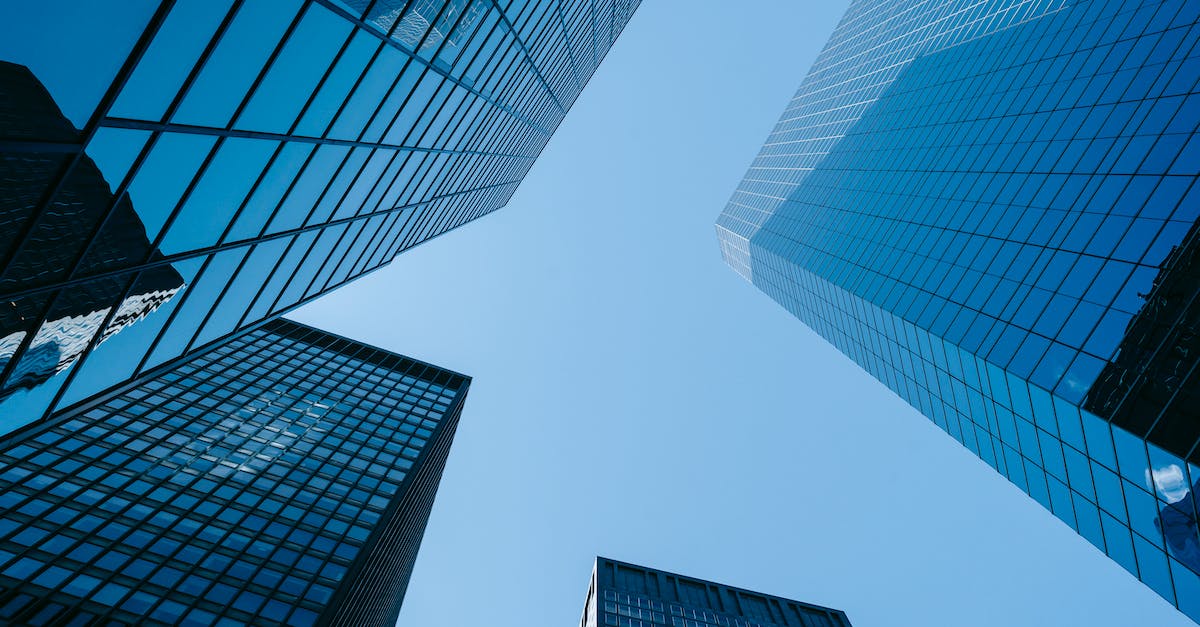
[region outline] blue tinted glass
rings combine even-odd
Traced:
[[[322,136],[334,116],[344,103],[350,91],[363,72],[367,64],[382,44],[378,39],[359,30],[355,34],[350,43],[343,51],[332,71],[323,84],[294,132],[299,135]]]
[[[238,274],[230,284],[229,289],[214,310],[210,319],[196,340],[198,344],[203,344],[232,331],[240,320],[266,280],[276,261],[280,259],[287,245],[293,238],[285,237],[271,240],[257,245]]]
[[[172,120],[178,123],[220,127],[225,127],[265,64],[269,55],[285,32],[301,4],[300,0],[280,0],[273,2],[251,2],[242,4],[233,22],[223,36],[220,43],[191,87]]]
[[[1168,484],[1175,499],[1189,491],[1182,457],[1147,464],[1148,443],[1183,457],[1200,451],[1186,372],[1195,371],[1195,350],[1172,346],[1186,323],[1194,278],[1185,268],[1194,254],[1195,215],[1181,176],[1194,188],[1200,141],[1188,138],[1200,122],[1200,110],[1183,99],[1196,85],[1179,43],[1199,15],[1155,0],[1133,7],[1060,1],[893,3],[871,0],[849,13],[804,81],[717,223],[722,253],[730,266],[806,322],[945,429],[1171,602],[1175,602],[1155,525],[1177,529],[1175,555],[1190,555],[1197,541],[1195,516],[1157,510],[1149,490]],[[984,445],[994,436],[1022,452],[992,457]],[[923,350],[928,335],[952,349],[947,360]],[[530,4],[532,19],[515,18],[522,37],[538,28],[538,10]],[[1001,412],[993,424],[989,400],[1026,419],[1013,423]],[[966,364],[987,360],[988,377]],[[1087,498],[1097,497],[1104,517]]]
[[[185,189],[189,185],[214,144],[216,137],[175,133],[163,133],[155,144],[129,188],[133,206],[145,227],[147,237],[153,241],[179,201]]]
[[[274,233],[296,228],[304,224],[307,217],[314,208],[315,200],[320,199],[323,192],[350,149],[343,146],[323,145],[318,148],[283,202],[282,206],[272,218],[267,233]]]
[[[187,348],[222,291],[225,287],[250,248],[244,246],[220,252],[213,256],[201,271],[195,285],[185,293],[184,297],[178,305],[172,325],[165,330],[157,345],[151,354],[146,367],[150,368],[179,355]]]
[[[260,318],[268,314],[273,308],[275,302],[319,234],[319,231],[306,231],[297,236],[294,244],[279,262],[261,291],[256,297],[248,314],[249,318]]]
[[[150,132],[106,127],[100,127],[87,146],[86,153],[94,162],[113,191],[120,185],[151,134]]]
[[[125,85],[110,111],[110,116],[150,120],[160,120],[228,11],[232,0],[178,0]]]
[[[288,131],[329,67],[351,30],[351,24],[318,4],[312,4],[309,8],[245,109],[235,124],[236,128],[282,133]]]
[[[425,69],[424,67],[416,63],[410,62],[366,130],[363,137],[363,141],[380,141],[390,126],[399,110],[410,94]],[[386,47],[380,56],[385,57],[395,51]]]
[[[281,297],[281,305],[275,308],[279,309],[287,304],[297,302],[306,292],[309,285],[317,273],[327,261],[330,253],[347,229],[345,224],[324,229],[317,240],[307,252],[308,254],[301,266],[289,277],[288,284]]]
[[[355,147],[342,163],[339,170],[322,193],[319,203],[312,210],[312,214],[306,223],[310,225],[328,221],[350,186],[357,179],[364,163],[371,154],[371,149],[363,147]]]
[[[196,258],[174,263],[170,267],[182,278],[182,287],[170,288],[171,282],[164,282],[164,270],[153,270],[135,282],[131,292],[129,309],[131,316],[115,318],[105,330],[103,339],[94,352],[82,363],[75,380],[60,402],[58,407],[66,407],[133,375],[138,364],[179,302],[182,294],[193,281],[204,258]],[[149,312],[145,312],[146,307],[154,307]]]
[[[160,247],[163,253],[168,255],[206,247],[217,243],[218,238],[227,227],[252,186],[279,145],[279,142],[241,138],[227,138],[220,147],[174,220]]]
[[[389,47],[383,47],[347,101],[344,108],[329,132],[329,136],[342,139],[358,139],[367,123],[375,113],[381,102],[400,74],[408,58],[399,51]]]
[[[285,144],[257,185],[238,217],[227,237],[227,241],[236,241],[257,236],[263,229],[290,186],[311,152],[317,147],[313,144],[293,142]]]
[[[159,0],[130,0],[118,4],[83,2],[72,3],[69,8],[70,19],[64,19],[65,8],[62,4],[33,2],[5,3],[0,21],[0,59],[27,66],[46,87],[63,113],[77,129],[85,125],[159,5]]]

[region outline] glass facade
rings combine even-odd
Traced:
[[[11,431],[295,307],[384,264],[400,252],[505,205],[637,6],[637,0],[135,0],[111,4],[70,0],[65,3],[4,3],[0,12],[0,242],[0,433]]]
[[[243,333],[180,364],[159,369],[80,408],[21,429],[0,441],[0,623],[27,625],[394,625],[470,382],[464,376],[282,319]]]
[[[1200,619],[1200,546],[1194,490],[1200,477],[1199,355],[1195,340],[1200,156],[1200,3],[1170,1],[1018,0],[966,1],[858,0],[851,5],[722,215],[716,228],[726,262],[1104,552],[1193,619]]]
[[[675,627],[850,627],[850,623],[844,612],[693,578],[601,557],[596,558],[580,627],[656,627],[660,625]]]

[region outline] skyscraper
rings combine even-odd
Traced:
[[[0,309],[0,434],[39,419],[291,309],[387,263],[398,253],[505,205],[637,6],[637,0],[271,0],[135,0],[121,3],[73,3],[69,9],[42,3],[5,3],[0,14]]]
[[[851,627],[848,618],[842,611],[751,591],[597,556],[590,582],[580,627],[614,626],[619,627],[654,627],[660,625],[675,627]]]
[[[0,623],[37,625],[129,624],[394,625],[470,383],[464,376],[280,318],[175,365],[160,368],[121,390],[43,422],[32,424],[0,440]]]
[[[1027,0],[916,2],[909,0],[855,0],[848,10],[716,224],[722,251],[727,263],[1183,612],[1200,620],[1200,543],[1193,490],[1200,478],[1200,415],[1196,411],[1200,356],[1196,349],[1196,219],[1200,212],[1200,93],[1196,3],[1163,1]]]

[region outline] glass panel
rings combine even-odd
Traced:
[[[342,164],[336,175],[320,197],[320,201],[314,209],[310,218],[306,222],[306,226],[329,221],[335,208],[342,199],[350,185],[354,181],[363,165],[371,153],[371,149],[364,147],[356,147]]]
[[[241,211],[225,241],[236,241],[258,236],[272,216],[275,209],[316,145],[307,143],[293,142],[285,144]]]
[[[403,109],[383,139],[383,143],[398,145],[404,145],[410,138],[410,134],[414,125],[440,86],[443,78],[433,72],[427,71]]]
[[[178,123],[218,127],[225,127],[236,109],[249,91],[250,87],[301,6],[300,0],[279,0],[272,2],[248,2],[241,5],[237,15],[188,93],[172,120]]]
[[[85,357],[77,374],[59,402],[58,408],[63,408],[119,383],[132,375],[145,353],[181,299],[181,293],[193,280],[204,258],[195,258],[167,266],[162,266],[143,272],[122,304],[117,315],[105,329],[100,343],[92,353]]]
[[[231,0],[177,0],[169,14],[116,100],[110,112],[109,116],[160,121],[209,41],[229,10]]]
[[[116,306],[115,320],[128,321],[153,310],[161,301],[135,302],[122,298],[133,279],[132,274],[90,281],[58,292],[45,319],[22,352],[15,354],[17,361],[0,390],[0,415],[9,416],[13,423],[0,426],[4,428],[37,420],[65,381],[68,371],[86,350]],[[23,330],[16,339],[13,328],[4,331],[7,348],[13,348],[12,338],[18,340],[28,336]],[[177,274],[172,279],[177,290],[181,282]],[[111,327],[115,333],[121,326]]]
[[[173,222],[161,245],[162,251],[168,255],[204,248],[215,244],[242,203],[244,198],[265,167],[268,160],[278,147],[279,142],[240,138],[226,138]]]
[[[237,120],[234,127],[279,133],[286,133],[324,75],[353,27],[349,22],[319,5],[313,4],[293,33],[246,108]]]
[[[329,255],[325,265],[304,292],[305,297],[315,296],[323,291],[330,282],[333,275],[340,269],[348,270],[354,259],[350,258],[355,251],[361,252],[360,246],[365,245],[366,235],[364,235],[367,220],[358,220],[351,223],[349,229],[336,244],[336,249]]]
[[[392,159],[399,159],[396,151],[384,149],[377,149],[358,175],[354,185],[341,201],[332,219],[336,220],[350,217],[359,213],[368,194],[377,187],[385,187],[388,181],[383,178],[383,172]]]
[[[240,247],[235,249],[222,251],[211,258],[207,266],[201,270],[201,274],[178,306],[180,311],[175,312],[175,317],[166,328],[144,368],[148,369],[181,355],[188,346],[241,261],[248,251],[250,247]]]
[[[377,38],[359,30],[344,51],[296,128],[295,134],[310,136],[322,136],[334,116],[345,101],[347,96],[375,52],[382,44]]]
[[[41,249],[36,240],[21,237],[28,220],[33,218],[43,195],[56,180],[59,172],[65,163],[65,156],[60,153],[12,152],[0,152],[0,180],[5,180],[5,192],[0,198],[0,251],[11,251],[22,241]],[[38,252],[35,258],[36,263],[20,271],[6,273],[0,281],[0,292],[9,292],[33,283],[40,273],[49,269],[60,273],[65,262]],[[65,211],[69,208],[53,206],[49,209],[52,214]],[[107,204],[97,200],[93,205]]]
[[[384,47],[358,85],[329,133],[330,137],[355,140],[359,138],[367,121],[374,115],[385,95],[400,74],[408,60],[403,54],[391,47]]]
[[[283,237],[258,244],[234,279],[225,295],[214,310],[210,319],[196,340],[196,345],[202,345],[232,331],[242,317],[281,257],[287,244],[292,241],[293,237]]]
[[[395,85],[364,134],[362,140],[370,142],[379,142],[387,130],[401,107],[408,97],[425,68],[416,63],[409,63],[400,79]],[[381,57],[401,53],[391,48],[385,48],[381,53]]]
[[[344,146],[324,145],[318,149],[289,193],[280,208],[272,218],[267,233],[275,233],[299,227],[304,224],[305,220],[336,170],[350,149]]]
[[[331,251],[347,228],[344,224],[327,228],[322,231],[318,240],[311,248],[307,257],[301,265],[290,278],[287,287],[283,293],[278,304],[273,307],[272,313],[278,313],[296,304],[302,297],[318,271],[322,269],[328,258]]]
[[[163,133],[130,185],[130,194],[134,208],[141,220],[148,238],[153,241],[177,204],[183,192],[190,183],[216,141],[216,137],[179,133]]]
[[[130,0],[117,3],[75,2],[69,5],[70,19],[64,19],[64,6],[60,3],[26,2],[5,2],[0,20],[0,58],[28,67],[46,87],[64,116],[78,129],[85,125],[159,5],[159,0]]]
[[[311,247],[320,232],[315,230],[305,232],[298,235],[294,244],[279,263],[267,283],[255,299],[246,317],[246,325],[256,322],[266,316],[271,309],[275,300],[295,272],[307,252]]]
[[[151,133],[146,131],[106,127],[100,127],[87,145],[86,154],[92,159],[111,189],[117,189],[125,178],[130,168],[142,150]]]

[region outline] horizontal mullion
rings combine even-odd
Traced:
[[[3,297],[7,299],[15,299],[85,284],[94,280],[119,276],[132,272],[163,266],[240,247],[258,244],[276,239],[298,235],[311,231],[317,231],[371,218],[375,216],[412,209],[433,203],[438,200],[520,182],[519,180],[509,180],[471,189],[453,192],[421,201],[374,212],[306,226],[248,239],[224,243],[191,251],[153,262],[112,270],[105,272],[11,293]]]
[[[339,139],[332,139],[256,131],[220,128],[119,118],[106,118],[101,125],[109,127],[141,130],[256,139],[324,145],[332,145],[386,149],[401,151],[443,154],[471,154],[483,156],[499,156],[511,158],[535,159],[537,155],[526,155],[477,151],[388,144]]]

